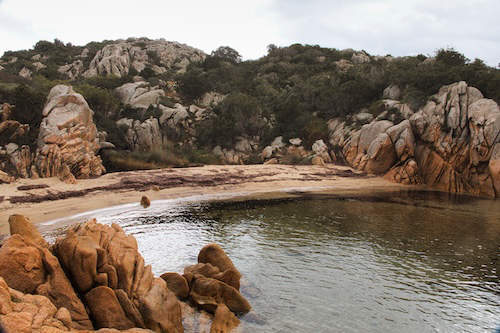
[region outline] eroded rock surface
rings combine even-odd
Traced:
[[[479,90],[469,86],[464,82],[458,82],[441,88],[437,94],[431,97],[425,106],[416,113],[409,106],[393,100],[384,100],[384,109],[374,120],[358,129],[359,123],[334,119],[329,122],[330,143],[341,156],[336,156],[337,160],[342,159],[354,168],[370,173],[383,175],[390,180],[406,184],[426,184],[444,191],[494,197],[500,197],[499,186],[498,147],[500,142],[500,110],[498,104],[489,99],[485,99]],[[387,93],[392,98],[397,94]]]
[[[132,236],[127,236],[118,225],[106,226],[98,224],[94,219],[84,224],[71,229],[65,237],[57,240],[54,246],[54,250],[79,293],[100,298],[95,296],[95,288],[100,288],[99,293],[110,294],[122,289],[121,295],[113,303],[113,307],[120,307],[124,313],[134,313],[136,323],[143,322],[146,327],[158,332],[182,332],[180,306],[175,295],[167,289],[167,285],[162,279],[153,277],[151,266],[145,266],[143,257],[138,253],[136,239]],[[92,318],[105,305],[95,302],[95,306],[90,308]],[[119,312],[119,317],[113,318],[104,317],[99,320],[100,324],[118,322],[116,318],[123,317]],[[123,327],[131,324],[127,322]],[[111,295],[108,299],[114,299]]]
[[[177,42],[169,42],[162,39],[157,40],[141,39],[129,39],[126,41],[117,41],[106,46],[97,52],[90,64],[88,69],[83,75],[86,77],[91,77],[99,75],[112,75],[120,77],[126,76],[132,68],[139,73],[149,65],[162,72],[171,69],[177,72],[184,72],[189,64],[196,61],[202,61],[206,56],[202,51]]]
[[[15,234],[4,242],[0,250],[0,276],[4,278],[8,285],[10,287],[24,293],[46,296],[57,308],[63,307],[69,310],[72,319],[74,323],[74,328],[81,329],[90,329],[93,327],[90,321],[84,306],[74,291],[72,286],[61,267],[58,260],[47,248],[39,246],[31,241],[30,237],[24,237],[19,234]]]
[[[57,85],[50,92],[43,113],[44,118],[41,122],[36,159],[35,163],[41,177],[50,177],[57,176],[70,183],[75,182],[75,178],[87,178],[100,175],[105,171],[100,158],[96,153],[100,147],[96,127],[93,121],[93,112],[81,94],[75,93],[71,86]]]
[[[50,247],[26,216],[14,215],[10,217],[11,235],[0,247],[0,317],[9,332],[93,332],[94,328],[103,333],[127,332],[132,333],[146,332],[171,333],[183,332],[185,324],[189,332],[230,332],[240,324],[234,313],[247,313],[252,308],[248,302],[232,284],[238,286],[241,275],[221,247],[215,244],[209,244],[200,251],[198,264],[186,267],[184,276],[177,273],[166,273],[160,278],[154,278],[150,266],[144,266],[144,260],[137,250],[137,243],[134,237],[126,235],[118,225],[107,226],[99,224],[94,220],[73,227]],[[187,299],[199,309],[178,301],[177,297]],[[210,314],[200,309],[207,309]]]

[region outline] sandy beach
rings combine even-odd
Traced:
[[[170,199],[205,194],[219,194],[238,193],[253,196],[279,192],[315,192],[326,191],[336,193],[381,190],[395,190],[410,187],[390,182],[380,177],[367,176],[356,172],[348,167],[332,165],[323,166],[257,165],[213,165],[200,167],[164,169],[113,173],[109,173],[94,179],[78,180],[76,184],[66,184],[56,178],[32,179],[20,179],[13,183],[0,185],[0,236],[8,233],[8,217],[12,214],[21,214],[30,218],[32,222],[39,223],[71,216],[80,213],[122,204],[138,202],[144,194],[152,200]]]

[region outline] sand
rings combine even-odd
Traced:
[[[12,214],[21,214],[30,218],[35,224],[71,216],[80,213],[122,204],[138,202],[144,194],[152,200],[169,199],[196,195],[237,193],[252,196],[282,192],[313,192],[326,191],[336,193],[381,190],[395,190],[410,187],[392,183],[380,177],[371,177],[360,174],[347,167],[329,165],[325,166],[252,165],[235,166],[225,165],[112,173],[93,179],[78,180],[76,184],[66,184],[56,178],[32,179],[20,179],[13,183],[0,185],[0,197],[4,197],[0,205],[0,235],[8,234],[8,217]],[[18,187],[34,185],[45,188],[23,190]]]

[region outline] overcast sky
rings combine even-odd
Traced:
[[[254,59],[266,54],[266,46],[272,43],[281,46],[297,43],[318,44],[325,47],[364,49],[371,54],[399,56],[403,55],[432,54],[439,48],[453,47],[471,59],[480,58],[486,61],[489,65],[496,66],[500,63],[500,0],[246,0],[216,0],[206,1],[178,0],[174,1],[164,0],[98,0],[0,0],[0,54],[7,50],[29,49],[39,40],[51,40],[55,38],[81,46],[87,42],[132,37],[163,38],[184,43],[201,49],[208,53],[219,46],[226,45],[236,49],[247,59]]]

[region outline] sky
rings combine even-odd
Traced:
[[[351,48],[358,50],[362,49],[373,55],[433,55],[439,48],[454,48],[472,60],[478,58],[495,67],[500,64],[500,0],[246,0],[214,0],[208,1],[178,0],[174,1],[166,0],[98,0],[0,0],[0,54],[7,50],[30,49],[37,41],[58,39],[77,45],[83,45],[89,42],[134,37],[162,38],[187,44],[209,53],[220,46],[229,46],[241,53],[244,59],[256,59],[266,54],[267,45],[287,46],[294,43],[312,44],[340,49]]]

